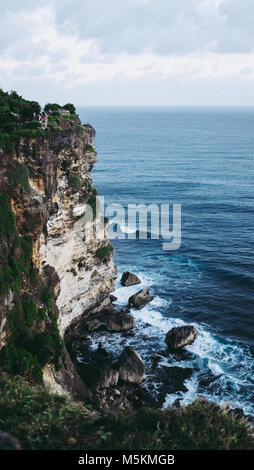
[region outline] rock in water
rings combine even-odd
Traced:
[[[139,284],[141,283],[140,279],[134,274],[130,272],[124,272],[121,279],[121,284],[124,286],[130,286],[134,285]]]
[[[166,343],[170,349],[175,350],[183,348],[185,346],[192,344],[200,333],[191,325],[188,325],[180,327],[176,327],[168,331],[165,340]]]
[[[144,380],[145,376],[145,367],[141,358],[135,349],[131,347],[126,347],[121,355],[119,359],[119,378],[126,382],[133,383],[140,383]]]
[[[107,330],[113,332],[117,332],[128,331],[134,328],[134,320],[132,316],[127,313],[120,311],[115,310],[117,311],[110,312],[109,317],[107,321]]]
[[[154,299],[154,297],[150,295],[148,289],[144,288],[135,294],[130,297],[128,305],[131,307],[134,307],[140,310],[141,309]]]
[[[109,298],[111,303],[115,302],[116,300],[117,302],[117,297],[112,294],[109,296]]]

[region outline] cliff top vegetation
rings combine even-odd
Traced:
[[[20,137],[32,138],[37,137],[45,137],[55,132],[59,132],[65,130],[61,125],[61,120],[66,119],[73,121],[76,126],[77,119],[76,110],[73,104],[68,103],[62,107],[56,103],[49,103],[45,106],[43,114],[39,103],[35,101],[30,101],[25,99],[15,91],[5,92],[0,88],[0,147],[9,153],[15,148],[15,144],[19,141]]]

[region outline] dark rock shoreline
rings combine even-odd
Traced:
[[[117,409],[124,410],[145,405],[162,406],[167,393],[174,393],[178,391],[186,391],[184,381],[192,376],[192,369],[184,369],[180,367],[158,367],[156,357],[152,360],[150,372],[155,369],[157,378],[161,385],[156,397],[149,391],[149,386],[144,387],[142,383],[145,378],[145,366],[142,359],[134,348],[126,347],[118,357],[104,349],[100,341],[100,332],[110,334],[120,333],[123,335],[131,331],[134,327],[134,320],[129,311],[130,307],[141,309],[154,298],[147,289],[142,289],[129,298],[129,303],[126,307],[119,310],[112,304],[116,299],[113,295],[109,297],[110,304],[106,308],[88,315],[81,325],[77,325],[69,335],[67,346],[72,359],[81,377],[90,391],[93,404],[99,409],[113,410]],[[193,326],[187,326],[179,329],[174,329],[167,334],[166,339],[170,337],[175,350],[177,345],[181,348],[195,339],[199,332],[193,331]],[[138,284],[136,276],[129,272],[122,276],[123,282]],[[96,350],[90,347],[94,333],[98,345]],[[162,351],[162,355],[168,356],[170,342],[169,340],[168,350]]]

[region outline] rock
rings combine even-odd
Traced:
[[[46,283],[49,285],[54,288],[55,295],[58,296],[60,292],[60,278],[55,269],[55,268],[47,264],[47,265],[44,266],[41,274],[43,281],[44,279],[45,285]]]
[[[123,352],[119,358],[119,378],[125,382],[134,383],[140,383],[144,380],[145,376],[145,367],[143,363],[141,358],[135,349],[131,347],[126,347]]]
[[[11,435],[4,432],[0,431],[0,450],[20,450],[21,448],[19,441],[14,437]]]
[[[111,294],[109,297],[111,303],[112,301],[112,303],[116,301],[117,301],[117,297]]]
[[[128,304],[130,307],[134,307],[140,310],[141,309],[154,299],[154,297],[150,295],[148,289],[144,288],[135,294],[130,297],[129,300]]]
[[[110,313],[110,315],[107,321],[107,330],[113,332],[117,332],[128,331],[134,328],[134,320],[132,316],[127,313],[120,311],[115,311]]]
[[[111,386],[117,385],[119,377],[119,371],[109,366],[107,366],[102,370],[97,383],[96,388],[97,389],[109,388]]]
[[[171,329],[167,334],[165,340],[166,343],[171,350],[181,349],[182,348],[193,343],[200,333],[191,325],[185,325],[187,326],[178,327]]]
[[[87,329],[89,332],[93,332],[93,331],[97,330],[102,327],[103,324],[102,323],[99,319],[95,319],[90,321],[87,323]]]
[[[121,309],[121,312],[124,313],[129,313],[130,311],[130,307],[125,307]]]
[[[130,286],[134,285],[139,284],[141,283],[140,279],[134,274],[130,272],[124,272],[121,279],[121,284],[124,286]]]

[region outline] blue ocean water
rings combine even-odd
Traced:
[[[178,399],[183,404],[190,403],[197,395],[206,397],[219,403],[229,401],[232,407],[240,407],[247,413],[254,415],[254,276],[253,261],[254,239],[254,202],[253,195],[254,173],[254,108],[79,108],[82,121],[91,123],[97,131],[96,143],[99,160],[93,172],[94,184],[104,198],[106,204],[119,203],[125,207],[129,204],[178,203],[182,205],[182,245],[177,251],[162,251],[161,240],[114,240],[115,260],[119,270],[119,279],[124,271],[129,270],[137,274],[142,280],[142,285],[122,289],[118,280],[116,293],[119,305],[125,305],[130,295],[143,287],[148,287],[156,299],[141,311],[131,310],[136,322],[135,331],[129,335],[104,335],[104,346],[118,353],[127,344],[132,345],[139,351],[147,366],[147,381],[145,385],[154,394],[161,394],[164,406],[171,405]],[[194,324],[201,333],[196,342],[180,354],[169,355],[165,353],[165,334],[171,327],[185,324]],[[177,375],[179,379],[176,384],[173,378]]]

